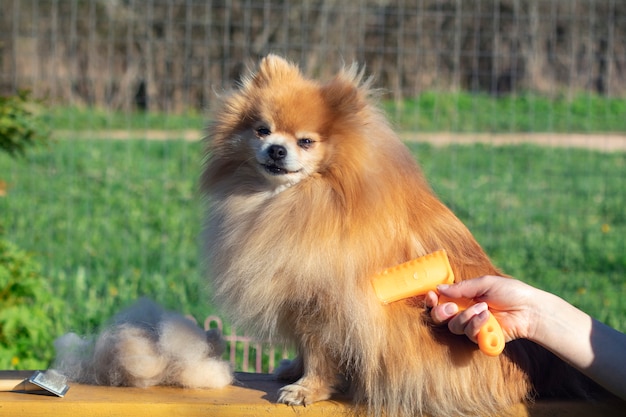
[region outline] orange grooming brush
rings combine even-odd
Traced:
[[[445,251],[441,250],[384,270],[373,277],[372,282],[377,297],[385,304],[390,303],[407,298],[426,294],[430,290],[435,291],[438,284],[454,284],[454,275]],[[498,356],[504,348],[505,342],[501,327],[490,311],[488,322],[481,328],[477,337],[479,347],[482,352],[490,356]],[[440,295],[440,303],[451,301],[457,304],[461,311],[476,303],[469,299],[451,299]]]

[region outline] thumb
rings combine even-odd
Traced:
[[[460,298],[475,299],[485,294],[485,290],[489,288],[481,276],[481,278],[470,279],[450,285],[445,285],[445,284],[437,286],[437,291],[442,295],[452,298]]]

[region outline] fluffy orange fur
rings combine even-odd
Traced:
[[[436,198],[410,152],[394,133],[380,111],[373,105],[370,84],[354,66],[341,71],[336,77],[324,83],[305,78],[296,66],[272,54],[261,62],[257,71],[244,80],[240,88],[224,96],[208,133],[207,160],[201,182],[210,202],[206,233],[207,251],[216,300],[229,312],[232,319],[260,336],[288,340],[297,346],[300,357],[278,375],[295,381],[281,390],[280,401],[290,404],[307,404],[328,398],[348,381],[356,402],[375,415],[492,415],[533,395],[533,380],[549,381],[541,372],[551,372],[559,388],[568,383],[561,378],[571,370],[534,344],[511,342],[500,357],[486,357],[468,340],[433,325],[419,298],[383,306],[374,294],[369,278],[377,271],[439,249],[447,250],[457,281],[487,274],[500,274],[462,222]],[[290,159],[284,163],[266,159],[267,141],[284,148]]]

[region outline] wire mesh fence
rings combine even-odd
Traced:
[[[304,0],[0,0],[0,94],[12,94],[27,88],[50,107],[47,122],[57,142],[17,160],[0,154],[0,231],[36,256],[56,291],[67,301],[70,330],[91,331],[139,295],[147,295],[171,308],[202,318],[218,312],[209,304],[198,241],[203,205],[196,189],[203,147],[199,142],[215,96],[233,85],[263,56],[272,51],[299,63],[307,75],[325,79],[353,60],[363,65],[383,92],[381,104],[419,160],[437,192],[468,226],[502,269],[558,293],[612,325],[626,331],[626,209],[626,3],[618,0]]]
[[[522,91],[562,94],[590,91],[611,96],[623,96],[626,90],[626,3],[614,0],[498,0],[388,0],[363,0],[344,2],[329,0],[229,0],[215,1],[193,0],[36,0],[24,1],[2,0],[2,31],[0,44],[1,88],[7,92],[23,85],[63,103],[95,105],[117,109],[142,109],[176,111],[207,106],[217,91],[237,80],[249,65],[268,52],[278,52],[302,64],[309,75],[324,76],[334,72],[343,62],[363,62],[395,99],[414,97],[426,90],[467,90],[501,94]]]

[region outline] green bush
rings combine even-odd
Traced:
[[[61,311],[62,301],[53,295],[46,279],[41,275],[39,265],[27,254],[2,237],[2,223],[0,223],[0,369],[28,369],[45,368],[52,359],[52,343],[63,327]],[[14,157],[23,155],[28,147],[45,143],[48,139],[48,132],[40,116],[41,103],[32,99],[26,90],[14,96],[0,97],[0,150]],[[5,195],[5,183],[0,180],[0,197]]]
[[[61,332],[64,326],[61,300],[53,295],[45,277],[41,275],[39,266],[32,257],[0,236],[0,369],[45,369],[53,358],[52,342]]]
[[[40,116],[41,112],[41,103],[31,98],[29,92],[23,91],[14,96],[0,97],[0,151],[4,151],[12,156],[23,155],[27,147],[46,142],[48,138],[48,131]]]

